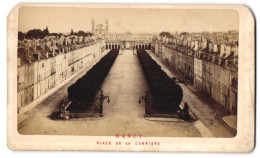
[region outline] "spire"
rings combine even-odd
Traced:
[[[92,32],[94,32],[95,26],[95,21],[93,16],[92,21]]]
[[[106,31],[108,34],[109,30],[109,23],[107,18],[105,22]]]

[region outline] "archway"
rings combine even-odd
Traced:
[[[117,45],[115,45],[115,49],[117,49]]]
[[[144,49],[144,45],[142,45],[142,49]]]
[[[109,49],[111,49],[111,44],[109,44]]]
[[[106,44],[106,49],[108,49],[108,44]]]
[[[112,46],[112,49],[114,49],[114,43]]]

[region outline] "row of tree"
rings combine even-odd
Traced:
[[[181,109],[180,108],[179,106],[182,100],[183,96],[183,92],[181,87],[164,72],[161,68],[150,56],[146,51],[142,49],[138,49],[137,53],[138,55],[139,60],[141,64],[150,87],[152,94],[152,96],[154,99],[152,103],[152,109],[155,109],[154,113],[157,111],[164,113],[170,114],[177,113],[177,111]]]
[[[173,36],[170,32],[162,32],[158,35],[164,37],[165,37],[165,36],[169,38],[174,38],[174,34]],[[189,33],[187,32],[181,32],[183,33],[179,33],[184,36],[189,35]]]
[[[119,51],[118,49],[113,49],[106,55],[95,65],[81,78],[79,79],[73,84],[69,87],[68,88],[68,99],[73,102],[72,103],[69,107],[68,111],[80,111],[88,109],[88,107],[92,106],[93,100],[94,100],[97,93],[101,88],[102,84],[110,70],[114,62],[118,55]]]
[[[83,36],[83,37],[87,36],[91,36],[94,34],[90,32],[85,32],[81,30],[77,32],[74,32],[72,28],[70,35]]]
[[[34,39],[32,38],[36,39],[40,39],[43,38],[48,35],[50,35],[48,28],[47,26],[46,29],[42,30],[38,29],[34,29],[30,30],[26,33],[24,33],[20,31],[18,33],[18,38],[19,40],[28,39]]]
[[[18,38],[19,40],[30,39],[41,39],[45,37],[46,36],[59,36],[59,37],[63,35],[62,33],[50,33],[48,29],[48,27],[45,28],[47,29],[42,30],[38,29],[34,29],[27,31],[29,32],[24,33],[20,31],[18,33]],[[85,32],[81,30],[77,32],[74,32],[72,29],[70,35],[74,35],[86,37],[84,36],[91,36],[94,35],[90,32]]]

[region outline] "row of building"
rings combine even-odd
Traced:
[[[68,78],[77,72],[90,64],[92,60],[93,60],[101,54],[105,48],[105,41],[101,40],[97,41],[90,37],[66,36],[46,36],[45,38],[41,39],[26,40],[20,41],[18,43],[17,61],[18,65],[17,72],[17,87],[18,109],[25,107],[36,100],[43,95],[66,80]]]
[[[218,41],[214,40],[214,36],[210,38],[204,36],[200,36],[199,38],[181,36],[172,38],[161,37],[159,36],[157,40],[153,40],[151,46],[151,50],[159,57],[165,61],[173,70],[177,72],[186,79],[190,81],[193,85],[205,92],[224,107],[231,114],[236,115],[237,111],[237,94],[238,72],[238,43],[235,39],[227,41],[223,37],[222,41]]]

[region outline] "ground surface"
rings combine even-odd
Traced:
[[[23,122],[19,129],[19,134],[35,134],[40,135],[44,134],[57,135],[87,135],[94,136],[98,135],[107,136],[115,136],[115,134],[141,134],[144,136],[163,136],[168,137],[172,136],[185,137],[231,137],[234,135],[226,129],[215,117],[214,111],[192,91],[184,85],[181,85],[184,92],[184,101],[189,101],[192,111],[197,115],[198,119],[196,122],[189,123],[181,122],[165,122],[164,120],[158,121],[149,121],[144,118],[144,103],[139,104],[138,99],[142,94],[143,96],[148,88],[146,80],[136,55],[133,55],[132,51],[128,50],[124,50],[123,54],[118,56],[107,77],[104,82],[102,87],[104,94],[110,96],[110,103],[104,103],[104,117],[94,118],[96,117],[68,120],[64,121],[58,120],[51,120],[48,115],[57,110],[59,101],[66,95],[68,87],[76,81],[80,76],[73,79],[67,84],[56,92],[28,113],[29,117]]]

